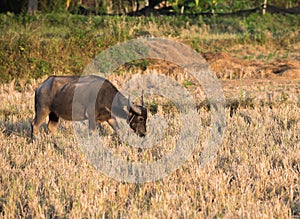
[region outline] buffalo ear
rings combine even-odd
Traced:
[[[131,102],[130,103],[130,107],[133,112],[139,115],[142,115],[142,112],[141,108],[137,106]]]
[[[131,102],[130,97],[129,95],[128,100],[128,102],[124,108],[124,110],[129,116],[130,112],[131,111],[138,115],[142,115],[142,109],[134,104],[134,103]]]

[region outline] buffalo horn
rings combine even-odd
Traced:
[[[144,100],[144,91],[142,90],[141,103],[142,107],[145,107]]]

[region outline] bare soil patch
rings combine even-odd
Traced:
[[[247,60],[239,58],[233,57],[230,54],[222,52],[212,53],[214,52],[207,52],[201,54],[207,61],[212,69],[220,79],[286,79],[300,79],[300,57],[296,57],[293,59],[278,59],[270,62],[266,61],[256,60]],[[175,64],[167,62],[160,61],[156,61],[146,68],[149,70],[155,70],[162,73],[169,74],[177,74],[183,70]]]
[[[206,53],[202,54],[203,56],[208,62],[219,78],[224,79],[268,79],[272,78],[281,79],[300,79],[300,61],[295,59],[296,60],[277,60],[269,62],[257,60],[245,60],[233,57],[226,53],[218,52],[220,53]]]

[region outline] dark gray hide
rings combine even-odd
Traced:
[[[132,103],[118,91],[114,85],[106,79],[96,76],[50,76],[35,90],[35,117],[32,123],[32,139],[38,131],[40,126],[47,116],[49,116],[48,128],[51,132],[55,133],[57,129],[59,118],[76,121],[89,120],[89,129],[95,130],[97,122],[108,122],[111,127],[116,131],[118,130],[118,125],[115,116],[126,119],[133,130],[140,136],[145,136],[146,130],[147,111],[142,98],[142,105],[138,106]],[[76,92],[75,99],[74,98],[74,92]]]

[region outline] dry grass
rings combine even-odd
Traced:
[[[141,184],[122,183],[106,177],[91,166],[79,149],[71,123],[62,122],[56,139],[42,131],[41,140],[34,143],[27,143],[30,131],[30,122],[33,117],[33,89],[39,84],[34,81],[17,89],[13,83],[1,85],[0,90],[1,105],[0,114],[0,215],[6,218],[26,217],[49,218],[119,217],[168,218],[205,218],[283,218],[300,216],[300,109],[299,82],[286,86],[268,84],[264,86],[244,86],[225,85],[225,95],[231,98],[236,98],[241,104],[231,118],[227,109],[227,128],[217,158],[204,168],[200,168],[198,163],[202,145],[185,164],[171,175],[159,181]],[[209,128],[209,112],[200,108],[202,139],[204,140]],[[252,99],[251,104],[244,100]]]

